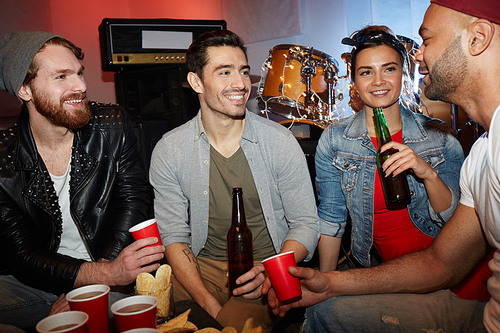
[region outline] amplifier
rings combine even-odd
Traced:
[[[226,30],[226,22],[222,20],[190,20],[168,19],[118,19],[104,18],[99,27],[99,31],[102,66],[103,71],[113,71],[118,72],[127,67],[144,65],[161,64],[180,64],[185,63],[185,54],[192,41],[203,32],[214,30]]]

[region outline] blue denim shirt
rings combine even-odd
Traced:
[[[351,249],[356,259],[365,266],[371,265],[369,253],[373,243],[373,222],[374,210],[373,206],[374,184],[376,172],[376,150],[367,131],[365,108],[352,116],[335,122],[326,129],[319,140],[315,157],[316,169],[316,179],[320,203],[318,210],[320,221],[320,233],[341,238],[344,234],[348,213],[352,221]],[[401,111],[403,143],[408,146],[434,168],[452,193],[452,201],[449,208],[437,214],[430,205],[423,182],[408,171],[407,177],[411,194],[411,202],[408,206],[409,217],[415,226],[426,235],[435,237],[452,215],[458,204],[460,192],[459,185],[460,170],[464,157],[461,145],[451,134],[446,124],[439,120],[412,112],[402,107]]]

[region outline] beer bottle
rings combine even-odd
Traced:
[[[231,296],[233,291],[233,290],[237,288],[236,279],[253,268],[253,257],[252,236],[251,232],[246,223],[246,219],[243,205],[242,190],[241,188],[233,188],[233,197],[232,220],[231,226],[227,235],[227,250],[228,260],[229,282],[229,289]]]
[[[391,141],[392,141],[390,133],[381,107],[373,109],[376,134],[378,144],[378,148],[376,158],[377,165],[387,208],[391,210],[396,210],[405,208],[410,203],[411,199],[405,171],[395,176],[386,177],[386,175],[382,168],[382,165],[389,157],[397,152],[397,150],[392,148],[381,153],[380,150],[383,145]]]

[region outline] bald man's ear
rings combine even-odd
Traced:
[[[187,76],[188,83],[189,83],[193,90],[197,93],[202,93],[203,91],[203,86],[202,82],[200,78],[197,74],[193,72],[189,72]]]
[[[485,51],[490,45],[495,32],[495,26],[490,22],[484,19],[478,19],[471,23],[469,27],[469,41],[468,45],[470,54],[474,56],[479,55]]]
[[[18,95],[22,100],[27,102],[31,100],[32,98],[32,94],[31,89],[28,84],[23,84],[19,90]]]

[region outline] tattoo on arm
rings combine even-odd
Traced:
[[[201,271],[197,260],[190,248],[187,248],[182,250],[184,254],[190,262],[194,263],[198,272],[200,275],[201,277]]]

